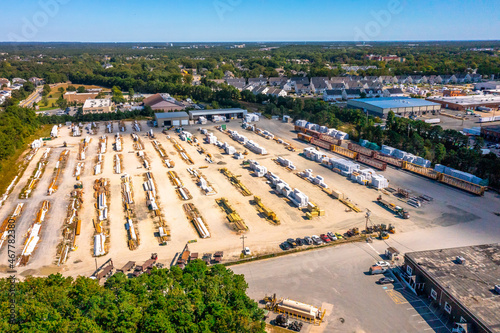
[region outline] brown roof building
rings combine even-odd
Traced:
[[[143,100],[145,106],[150,106],[153,110],[166,112],[184,110],[186,106],[182,103],[177,101],[168,94],[162,94],[158,93],[151,96]]]
[[[88,99],[95,99],[98,94],[97,92],[95,93],[84,93],[70,92],[66,92],[63,96],[65,100],[66,100],[71,103],[76,102],[82,104]]]

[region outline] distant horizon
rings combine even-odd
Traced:
[[[0,23],[0,40],[7,42],[42,42],[133,43],[138,40],[144,43],[196,43],[244,41],[254,42],[339,41],[352,42],[445,41],[500,40],[500,8],[496,0],[445,0],[441,1],[423,0],[387,0],[376,2],[365,0],[350,2],[340,1],[266,0],[212,0],[159,1],[147,0],[138,1],[124,0],[118,3],[105,1],[89,0],[85,2],[68,0],[24,0],[21,5],[18,1],[2,4],[2,19]]]
[[[500,42],[500,39],[466,39],[462,40],[458,39],[431,39],[427,40],[388,40],[366,41],[361,42],[357,41],[341,40],[308,40],[304,41],[296,40],[295,41],[291,40],[247,41],[150,41],[146,42],[142,41],[54,41],[0,41],[0,44],[41,44],[62,43],[69,44],[73,43],[78,44],[189,44],[216,44],[220,43],[225,44],[243,44],[250,43],[248,44],[279,43],[292,43],[296,44],[305,43],[344,43],[361,44],[363,43],[368,45],[372,43],[417,43],[440,42]]]

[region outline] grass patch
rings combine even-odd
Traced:
[[[5,191],[17,174],[20,179],[25,170],[29,163],[24,163],[24,157],[30,150],[25,147],[17,149],[13,155],[6,159],[0,162],[2,168],[0,174],[0,195],[3,195]],[[52,125],[44,125],[34,134],[26,139],[26,142],[29,143],[41,137],[45,137],[50,136]]]

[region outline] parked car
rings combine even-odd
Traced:
[[[313,241],[311,237],[307,236],[303,238],[305,239],[304,240],[307,245],[312,245],[313,243]]]
[[[378,261],[375,265],[383,267],[390,267],[390,263],[389,263],[386,261]]]
[[[296,238],[296,240],[297,246],[301,246],[305,244],[303,239],[300,238]]]
[[[245,247],[244,252],[243,250],[244,255],[250,255],[251,253],[250,249],[248,248],[250,247]]]
[[[321,234],[320,237],[325,243],[327,243],[331,242],[331,240],[327,235],[323,234]]]
[[[379,278],[378,283],[382,285],[385,284],[390,284],[395,282],[394,279],[388,277],[384,277],[380,279]]]
[[[328,236],[332,241],[336,241],[337,239],[337,238],[334,233],[330,232],[327,233]]]
[[[287,241],[291,247],[291,248],[295,248],[297,245],[297,244],[294,239],[290,238],[288,239],[287,240]]]
[[[321,238],[316,235],[314,235],[310,238],[312,238],[314,244],[316,245],[320,245],[324,243],[321,239]]]
[[[291,248],[288,242],[282,242],[284,243],[280,244],[281,249],[285,251],[290,249]]]
[[[338,239],[343,239],[343,236],[339,233],[335,233],[335,235],[337,238]]]

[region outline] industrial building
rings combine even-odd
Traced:
[[[482,136],[487,140],[493,141],[500,142],[500,125],[491,125],[489,126],[482,126],[481,129],[481,136]]]
[[[159,113],[155,113],[155,117],[157,124],[158,127],[171,126],[175,126],[188,125],[189,123],[189,116],[186,112],[180,111],[178,112],[171,112]]]
[[[464,111],[468,109],[476,109],[479,107],[498,108],[500,105],[500,96],[494,95],[473,95],[469,96],[447,97],[431,97],[427,100],[437,103],[441,104],[443,108],[455,110]]]
[[[500,89],[500,81],[490,81],[486,82],[483,82],[474,84],[474,89],[477,90],[496,90]]]
[[[441,108],[441,105],[422,99],[417,99],[406,97],[383,97],[381,98],[370,98],[350,100],[347,103],[347,107],[361,109],[365,112],[367,112],[372,115],[384,118],[388,115],[389,111],[393,111],[396,114],[402,116],[423,115],[429,113],[439,112]]]
[[[83,114],[94,113],[107,113],[113,111],[113,107],[112,104],[111,99],[87,99],[84,104],[83,107]]]
[[[226,117],[226,119],[232,119],[243,118],[247,115],[247,110],[242,109],[238,108],[232,108],[228,109],[223,109],[203,110],[199,110],[189,111],[189,119],[193,120],[197,122],[201,116],[211,121],[214,117],[218,116],[222,117]]]
[[[411,290],[420,295],[426,295],[439,311],[449,318],[449,323],[464,323],[471,329],[466,332],[485,333],[500,332],[500,244],[482,245],[406,253],[402,276],[407,285]]]

